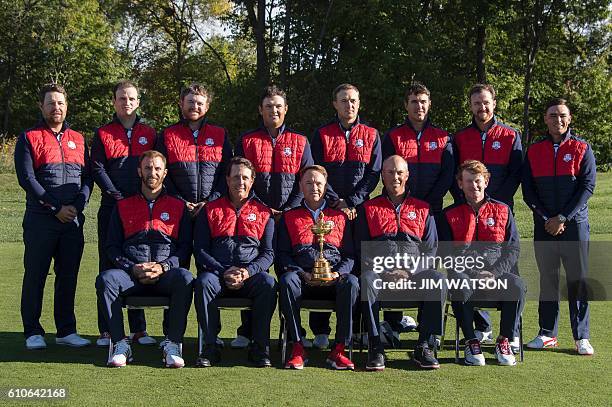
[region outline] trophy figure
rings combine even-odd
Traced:
[[[320,253],[318,259],[315,260],[312,272],[312,280],[322,282],[334,280],[334,275],[328,260],[324,258],[323,251],[325,239],[325,235],[329,234],[333,230],[334,224],[332,221],[325,221],[324,218],[323,212],[321,212],[317,222],[311,226],[311,230],[318,240]]]

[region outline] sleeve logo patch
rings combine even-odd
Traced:
[[[490,227],[494,226],[495,224],[495,220],[492,218],[490,217],[486,219],[486,225]]]
[[[206,138],[205,143],[205,145],[210,147],[213,146],[214,146],[214,140],[211,138]]]
[[[501,147],[501,143],[498,141],[494,141],[492,144],[492,148],[495,150],[499,150]]]
[[[253,222],[257,220],[257,217],[255,213],[250,213],[247,217],[246,219],[249,221]]]
[[[71,140],[67,142],[67,144],[68,148],[72,150],[76,149],[76,143],[75,145],[74,141]]]
[[[416,213],[417,212],[411,211],[409,213],[408,211],[407,218],[410,220],[415,220],[417,216]]]
[[[355,146],[359,148],[362,148],[364,145],[364,141],[361,139],[357,139],[355,142]]]
[[[169,220],[170,219],[170,215],[166,212],[162,212],[160,215],[160,219],[165,222]]]
[[[291,156],[292,152],[292,151],[290,147],[285,147],[283,151],[283,154],[286,156]]]
[[[145,145],[149,142],[148,141],[146,137],[142,136],[138,139],[139,144],[144,146]]]
[[[564,155],[563,160],[565,162],[570,162],[572,159],[573,158],[571,154],[570,155],[569,153]]]

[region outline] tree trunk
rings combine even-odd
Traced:
[[[263,87],[267,85],[269,81],[269,69],[268,60],[266,52],[265,31],[265,13],[266,9],[265,4],[265,0],[245,0],[248,18],[253,31],[256,43],[257,62],[256,75],[256,79],[259,86]],[[257,10],[254,9],[256,5]]]
[[[476,67],[477,83],[486,83],[487,79],[486,78],[485,51],[486,45],[486,26],[483,20],[478,25],[476,29],[477,30],[476,37]]]
[[[280,83],[282,87],[286,87],[287,79],[289,75],[290,63],[290,44],[291,12],[291,0],[285,0],[285,15],[284,19],[283,40],[280,69]]]

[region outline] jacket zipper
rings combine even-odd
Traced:
[[[196,173],[196,203],[199,202],[200,198],[200,184],[201,180],[200,173],[200,165],[198,153],[198,139],[200,138],[200,134],[201,127],[197,130],[197,134],[196,132],[192,132],[193,138],[194,138],[195,150]]]
[[[54,133],[54,137],[57,141],[59,146],[61,156],[62,164],[62,184],[66,184],[67,181],[66,176],[66,170],[65,165],[66,167],[64,153],[62,144],[63,132],[61,132],[56,135]]]

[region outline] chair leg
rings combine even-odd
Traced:
[[[519,337],[520,357],[520,361],[523,362],[524,360],[523,338],[523,329],[522,314],[519,318]]]
[[[198,352],[197,354],[199,358],[202,354],[203,348],[203,332],[200,324],[198,322],[198,339],[197,337],[198,342],[197,347],[198,345]]]
[[[287,330],[287,326],[286,322],[284,318],[281,313],[281,327],[280,331],[281,335],[281,363],[282,367],[284,367],[287,359],[287,345],[288,339]]]
[[[107,365],[109,364],[112,358],[113,350],[113,345],[112,339],[109,338],[109,346],[108,350]]]
[[[279,322],[280,320],[279,327],[279,333],[277,347],[279,351],[282,350],[282,343],[284,324],[284,319],[282,315],[283,314],[279,312]]]
[[[455,315],[456,324],[455,329],[455,362],[458,363],[459,363],[459,321]]]
[[[446,303],[445,306],[444,317],[443,321],[442,334],[440,340],[440,350],[444,350],[445,341],[444,343],[445,338],[446,328],[449,312],[450,303]]]

